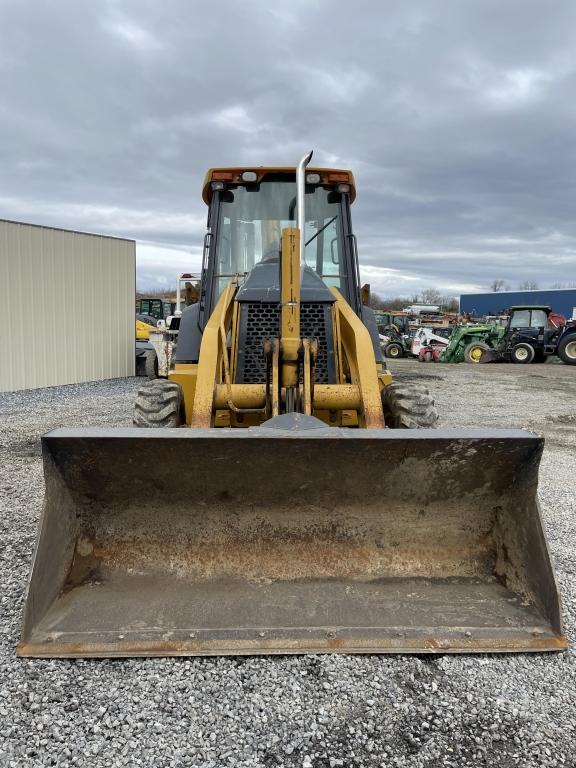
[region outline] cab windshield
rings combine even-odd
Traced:
[[[264,181],[252,188],[240,186],[220,193],[220,209],[215,259],[215,300],[234,274],[246,274],[260,261],[277,262],[280,268],[281,233],[284,228],[296,226],[296,183],[287,181]],[[342,290],[346,280],[342,242],[341,195],[322,187],[310,187],[306,189],[305,202],[306,221],[305,228],[305,261],[323,280],[329,286],[334,286]]]
[[[514,311],[509,325],[514,328],[540,328],[546,326],[548,317],[546,311],[539,309],[527,309],[523,310],[518,310]]]

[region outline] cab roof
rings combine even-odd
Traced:
[[[246,166],[241,167],[226,167],[212,168],[207,171],[203,184],[202,197],[206,205],[210,203],[212,196],[211,181],[221,180],[229,184],[245,184],[241,178],[241,174],[246,171],[255,172],[257,176],[257,183],[261,182],[268,174],[292,176],[295,181],[296,167],[256,166]],[[333,186],[339,183],[345,183],[350,185],[350,202],[354,201],[356,194],[355,182],[353,174],[350,170],[331,168],[306,167],[306,173],[318,173],[321,178],[320,186],[328,185]]]

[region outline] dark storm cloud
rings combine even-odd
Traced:
[[[534,0],[423,0],[396,3],[303,1],[278,4],[261,1],[207,3],[184,0],[55,0],[49,4],[25,0],[0,0],[0,216],[86,230],[111,232],[164,246],[140,248],[140,282],[169,281],[185,261],[196,268],[206,215],[199,193],[204,172],[209,165],[253,163],[293,164],[310,147],[318,163],[353,167],[359,189],[353,212],[365,276],[381,292],[410,294],[433,284],[448,292],[481,288],[500,277],[512,286],[529,279],[543,285],[576,280],[576,176],[575,121],[576,62],[573,41],[576,5],[569,0],[546,3]]]

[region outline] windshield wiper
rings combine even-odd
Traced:
[[[332,223],[338,218],[338,214],[337,214],[320,229],[305,243],[305,247],[307,246],[322,232]]]

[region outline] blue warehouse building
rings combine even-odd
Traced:
[[[563,315],[568,319],[576,318],[576,289],[550,289],[546,290],[531,290],[492,292],[472,294],[465,294],[460,296],[460,310],[462,314],[468,313],[472,316],[479,317],[486,315],[497,315],[505,313],[511,306],[532,304],[550,306],[553,312]]]

